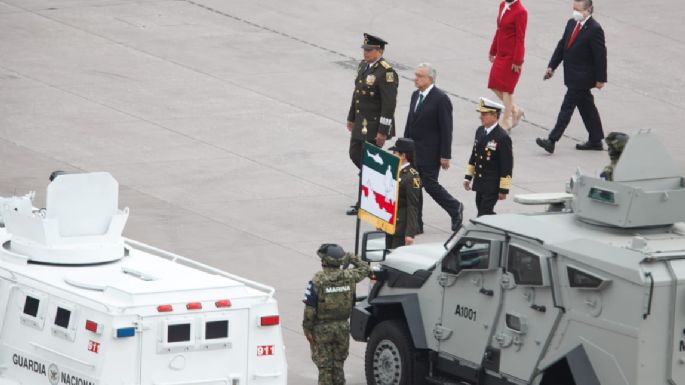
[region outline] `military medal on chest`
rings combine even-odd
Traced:
[[[371,86],[375,83],[376,77],[376,76],[372,74],[368,74],[366,78],[366,84],[370,86]]]
[[[497,147],[497,142],[493,140],[492,140],[488,142],[485,149],[486,157],[486,161],[490,161],[492,155],[492,151],[496,151]]]

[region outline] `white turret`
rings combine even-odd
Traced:
[[[122,233],[128,217],[128,208],[118,210],[118,183],[109,173],[96,172],[94,173],[70,174],[61,175],[47,186],[46,209],[32,210],[28,203],[33,196],[3,200],[0,204],[0,215],[3,219],[10,238],[8,242],[4,242],[1,255],[6,258],[21,258],[36,263],[76,265],[109,262],[123,258],[125,251]]]
[[[128,209],[118,210],[118,183],[109,173],[84,173],[80,174],[60,174],[48,185],[45,209],[35,209],[32,201],[34,194],[0,199],[0,310],[0,385],[40,384],[119,385],[199,384],[248,385],[286,385],[287,365],[278,310],[273,288],[203,264],[188,258],[123,237],[122,232],[128,217]],[[226,249],[226,256],[231,259],[234,251]]]

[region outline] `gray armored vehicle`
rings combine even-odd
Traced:
[[[354,310],[351,325],[352,337],[366,343],[366,376],[368,384],[424,384],[645,385],[685,384],[685,223],[685,183],[681,171],[654,136],[645,132],[632,136],[615,169],[613,182],[577,173],[567,185],[567,195],[520,197],[523,202],[553,203],[555,209],[535,214],[514,214],[479,217],[469,223],[444,244],[421,244],[399,248],[387,255],[373,246],[379,243],[372,232],[365,235],[362,249],[366,260],[381,262],[376,281],[367,299],[360,301]]]

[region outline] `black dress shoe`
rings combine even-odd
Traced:
[[[463,221],[463,204],[460,203],[459,209],[457,215],[451,218],[451,227],[452,231],[457,231],[460,227]]]
[[[538,138],[536,140],[536,144],[546,150],[550,154],[554,153],[555,146],[555,142],[552,141],[548,139]]]
[[[348,215],[353,216],[358,214],[358,208],[356,206],[352,206],[346,211],[346,215]]]
[[[579,150],[594,150],[601,151],[603,150],[603,146],[601,142],[588,142],[590,141],[579,144],[576,144],[576,149]]]

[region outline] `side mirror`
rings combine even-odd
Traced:
[[[362,242],[361,259],[367,262],[380,262],[385,260],[388,251],[386,248],[386,234],[381,231],[372,231],[363,233]]]

